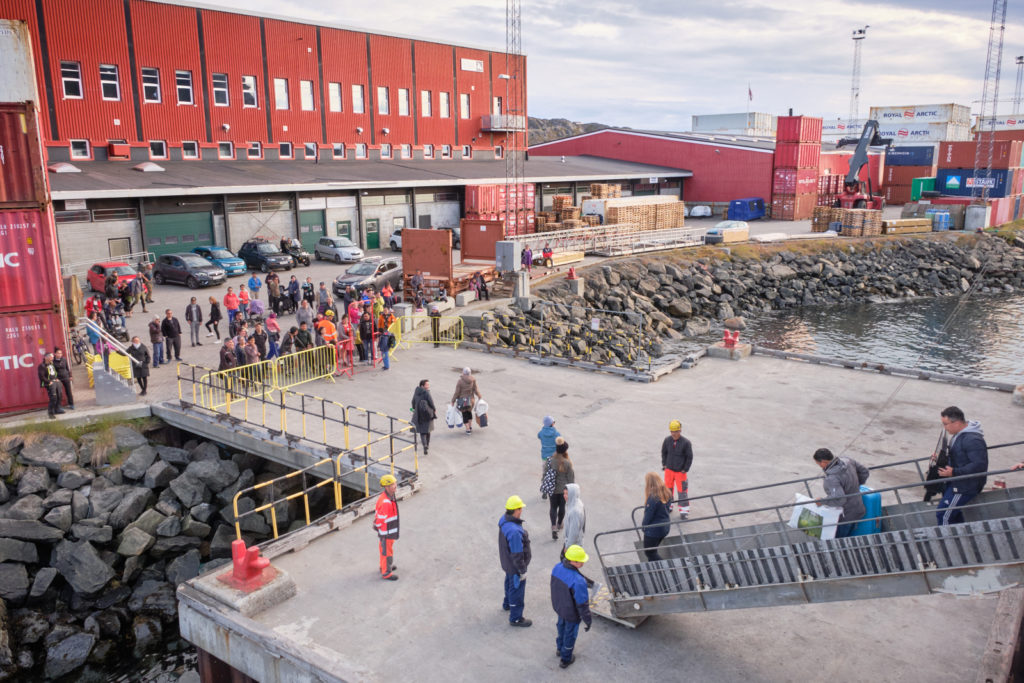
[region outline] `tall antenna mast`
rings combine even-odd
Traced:
[[[852,39],[854,43],[854,53],[852,79],[848,122],[848,126],[854,127],[857,125],[859,117],[859,106],[861,71],[861,46],[862,42],[866,37],[866,31],[870,26],[866,25],[861,29],[855,29],[852,33]]]
[[[525,173],[525,155],[528,143],[527,136],[527,120],[525,106],[525,73],[521,34],[521,0],[506,0],[506,40],[505,73],[501,75],[506,85],[505,104],[506,124],[505,151],[506,217],[514,217],[515,223],[510,231],[506,224],[506,234],[522,234],[525,230],[526,211],[523,207],[524,195],[523,181]]]
[[[1015,92],[1013,102],[1013,113],[1017,113],[1021,111],[1022,85],[1024,82],[1024,56],[1017,56],[1016,59],[1017,71]]]
[[[1006,19],[1007,4],[1006,0],[993,0],[985,73],[979,118],[981,122],[977,137],[972,196],[978,201],[984,202],[987,198],[992,180],[991,173],[994,149],[996,118],[1002,53]]]

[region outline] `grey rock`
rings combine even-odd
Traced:
[[[122,621],[117,610],[104,608],[102,611],[95,613],[94,617],[99,628],[99,635],[102,637],[116,637],[120,635],[122,625]]]
[[[177,602],[175,594],[175,587],[171,584],[162,581],[146,580],[136,587],[128,603],[128,607],[132,612],[157,616],[169,623],[177,619]]]
[[[175,555],[186,551],[193,548],[198,548],[202,543],[202,539],[190,536],[179,535],[174,537],[166,538],[158,538],[149,551],[149,555],[156,558],[160,558],[169,555]]]
[[[150,535],[155,535],[158,527],[167,518],[157,510],[151,508],[144,511],[137,519],[126,526],[126,530],[130,528],[138,528]]]
[[[180,467],[185,467],[190,461],[189,452],[184,449],[165,446],[157,446],[156,451],[160,460],[169,464]]]
[[[27,571],[24,565],[16,562],[5,562],[0,564],[0,597],[8,601],[19,602],[27,597],[30,586]]]
[[[88,662],[97,665],[106,666],[113,663],[118,653],[118,647],[116,642],[111,639],[103,639],[96,642],[88,658]]]
[[[161,498],[154,507],[155,510],[166,516],[175,515],[181,516],[183,509],[183,507],[171,491],[171,498]],[[165,489],[165,491],[170,491],[170,489]]]
[[[6,538],[0,538],[0,564],[11,561],[29,564],[34,564],[38,562],[38,552],[34,543]]]
[[[70,505],[66,505],[54,508],[50,512],[45,515],[44,520],[53,526],[66,532],[72,527],[72,510]]]
[[[132,480],[139,480],[144,476],[149,467],[153,464],[157,457],[157,453],[155,449],[147,443],[131,451],[130,455],[121,464],[120,469],[123,476]]]
[[[235,481],[230,485],[217,493],[217,500],[223,504],[227,504],[231,502],[236,494],[242,489],[252,486],[255,481],[255,476],[252,470],[243,470]]]
[[[724,325],[727,329],[734,330],[744,330],[747,326],[745,319],[741,316],[728,318],[724,321]]]
[[[113,436],[115,441],[115,446],[117,450],[132,450],[148,444],[148,440],[141,434],[137,431],[129,427],[122,425],[118,425],[112,429]]]
[[[239,477],[239,471],[237,465],[230,460],[210,459],[205,459],[190,463],[184,472],[193,476],[199,480],[214,492],[220,491],[228,486]]]
[[[185,473],[179,476],[172,481],[169,486],[181,502],[186,507],[192,507],[209,500],[210,493],[203,482],[192,474],[186,471]]]
[[[122,500],[110,515],[109,522],[115,530],[122,529],[137,518],[151,503],[154,497],[150,490],[143,488],[132,488],[127,492]]]
[[[151,547],[155,541],[154,537],[137,528],[132,528],[127,530],[121,535],[119,544],[117,550],[118,554],[127,557],[140,555]]]
[[[245,515],[244,513],[250,512],[255,509],[256,505],[254,499],[243,497],[238,500],[239,525],[241,530],[250,532],[261,535],[269,534],[272,530],[270,526],[262,516],[257,514],[253,514]],[[234,524],[236,521],[234,514],[234,510],[232,505],[226,505],[220,512],[222,519],[229,524]]]
[[[190,580],[198,576],[200,568],[200,554],[198,549],[192,549],[176,558],[169,563],[166,570],[167,579],[174,585]]]
[[[172,537],[178,535],[181,531],[181,518],[174,516],[167,517],[157,528],[156,531],[157,536],[164,537]]]
[[[96,608],[102,610],[106,610],[127,600],[131,595],[132,589],[128,586],[124,585],[120,585],[103,592],[96,600]],[[136,558],[129,558],[128,562]]]
[[[73,537],[81,541],[89,541],[97,543],[106,543],[112,540],[113,536],[113,529],[108,525],[95,526],[82,523],[76,523],[72,525],[70,530]]]
[[[78,467],[75,467],[61,472],[58,476],[57,481],[57,485],[63,488],[70,489],[77,489],[92,482],[96,475],[89,470]]]
[[[688,337],[694,337],[708,334],[710,330],[710,321],[700,317],[688,320],[683,330],[683,334]]]
[[[14,459],[13,453],[21,448],[23,441],[22,437],[15,435],[13,438],[18,442],[15,446],[10,444],[10,450],[0,450],[0,477],[6,477],[10,475]]]
[[[63,489],[57,489],[43,500],[43,505],[46,510],[61,506],[70,505],[73,497],[73,493],[71,490]]]
[[[196,520],[200,522],[207,523],[217,511],[217,508],[208,503],[203,503],[190,508],[190,515]]]
[[[8,507],[4,514],[10,519],[15,520],[25,520],[32,521],[40,519],[43,515],[44,511],[43,502],[41,498],[33,493],[20,498]]]
[[[679,318],[688,318],[692,316],[693,310],[692,303],[686,297],[680,297],[671,301],[667,309],[670,314]]]
[[[108,513],[115,509],[121,502],[124,497],[125,489],[119,486],[112,485],[107,488],[98,489],[98,484],[94,484],[89,494],[90,508],[90,516],[95,516],[104,512]]]
[[[159,620],[143,615],[139,615],[134,618],[132,626],[132,634],[134,642],[133,655],[136,659],[141,659],[146,653],[158,648],[162,639],[162,626]]]
[[[74,671],[85,664],[96,641],[96,636],[79,631],[58,641],[46,650],[45,675],[50,679],[55,679]]]
[[[30,591],[30,598],[38,598],[44,595],[49,588],[57,574],[57,570],[52,567],[43,567],[36,572]]]
[[[209,555],[211,559],[231,557],[231,544],[237,538],[233,527],[222,524],[217,527],[213,538],[210,543],[210,550]]]
[[[18,483],[17,490],[17,496],[22,496],[47,491],[50,484],[50,477],[47,468],[40,466],[27,467]]]
[[[130,584],[136,580],[144,568],[144,561],[142,556],[127,557],[123,570],[121,581],[125,584]]]
[[[102,477],[103,479],[116,486],[120,486],[124,484],[124,477],[119,467],[109,467],[104,470]]]
[[[38,521],[6,519],[0,519],[0,538],[15,538],[25,540],[53,542],[63,538],[63,532],[55,528]]]
[[[102,560],[94,547],[87,541],[72,542],[66,540],[59,543],[55,549],[52,564],[68,582],[74,590],[85,595],[89,595],[99,592],[114,576],[113,570]]]
[[[8,502],[10,498],[10,494],[7,486],[4,481],[0,478],[0,505]]]
[[[29,466],[42,466],[55,476],[59,475],[64,466],[77,463],[78,454],[74,441],[66,437],[54,434],[46,434],[39,438],[29,443],[24,446],[18,456],[19,462]]]
[[[195,520],[191,515],[187,515],[182,522],[181,531],[183,535],[201,538],[206,538],[212,531],[210,525]]]
[[[35,667],[35,660],[31,651],[26,649],[20,649],[15,656],[15,663],[18,668],[23,671],[29,671]]]
[[[151,465],[147,470],[143,478],[143,485],[150,489],[166,487],[179,474],[177,469],[170,464],[162,460],[158,460]]]
[[[11,622],[16,640],[22,645],[31,645],[42,641],[49,631],[50,625],[45,616],[39,612],[27,609],[21,609],[13,611]]]
[[[88,498],[80,491],[73,491],[71,506],[73,519],[75,522],[88,518],[90,511],[90,504]]]
[[[211,459],[216,460],[220,460],[219,448],[215,443],[206,441],[199,444],[190,454],[190,461],[199,461]]]

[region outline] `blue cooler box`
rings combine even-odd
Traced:
[[[868,487],[862,485],[860,489],[866,510],[864,518],[854,526],[851,536],[867,535],[881,532],[881,520],[882,510],[880,493],[874,491]]]

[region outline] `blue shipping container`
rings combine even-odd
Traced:
[[[764,217],[766,212],[763,198],[744,198],[744,199],[731,200],[728,211],[728,218],[732,220],[749,221]]]
[[[935,146],[901,146],[897,147],[891,147],[887,150],[885,161],[887,165],[894,166],[929,166],[933,163],[935,152]]]
[[[981,187],[983,182],[988,187],[988,196],[994,198],[1001,198],[1007,196],[1009,188],[1012,182],[1011,170],[1001,169],[991,169],[989,177],[974,178],[974,169],[938,169],[935,185],[935,190],[945,195],[956,196],[974,196],[975,188]]]

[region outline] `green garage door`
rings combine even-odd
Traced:
[[[151,214],[145,216],[146,249],[157,255],[179,252],[187,252],[198,246],[211,245],[213,238],[212,212],[193,212],[195,213]]]
[[[324,236],[325,214],[324,210],[308,210],[299,212],[299,226],[300,240],[303,246],[307,251],[312,252],[318,240]]]

